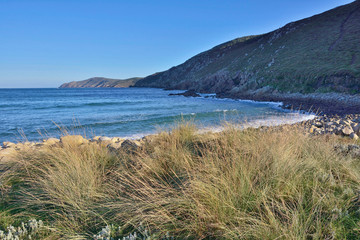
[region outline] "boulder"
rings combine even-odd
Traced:
[[[45,144],[43,143],[37,142],[39,143],[35,143],[34,147],[37,148],[43,147]]]
[[[180,95],[187,97],[199,97],[201,96],[197,93],[196,92],[195,90],[188,90],[182,93],[172,94],[174,93],[169,94],[169,96]]]
[[[12,148],[15,148],[17,150],[25,150],[30,148],[30,145],[23,143],[19,143],[15,145],[16,146]]]
[[[50,138],[43,141],[44,146],[45,145],[54,145],[60,142],[60,140],[56,138]]]
[[[342,128],[341,131],[343,135],[348,136],[352,133],[354,132],[352,128],[350,126],[346,126]]]
[[[96,142],[100,140],[99,139],[102,137],[100,136],[96,136],[91,139],[92,142]]]
[[[6,148],[15,148],[16,146],[16,144],[11,142],[3,142],[3,147]]]
[[[332,126],[336,125],[336,123],[331,121],[329,122],[327,122],[326,125],[328,126]]]
[[[152,134],[150,135],[144,136],[142,139],[142,141],[150,143],[154,142],[157,138],[157,135],[156,134]]]
[[[318,121],[314,123],[315,126],[319,128],[323,127],[323,123]]]
[[[111,151],[115,151],[119,150],[122,146],[122,143],[120,142],[113,142],[109,144],[108,143],[107,148]]]
[[[110,142],[111,140],[111,138],[103,136],[99,138],[98,141],[101,142]]]
[[[352,132],[349,136],[351,139],[358,140],[359,138],[357,134],[353,132],[353,134]]]
[[[26,142],[23,144],[29,147],[31,147],[35,146],[36,143],[34,142]]]
[[[358,134],[360,133],[360,123],[354,123],[351,125],[354,132]]]
[[[1,150],[0,151],[0,160],[3,161],[7,158],[8,158],[15,155],[17,152],[15,148],[6,148]]]
[[[350,126],[351,123],[350,120],[348,120],[342,119],[342,121],[341,119],[339,123],[342,125],[349,126]]]
[[[353,157],[359,158],[360,156],[360,147],[359,145],[351,144],[348,145],[344,144],[339,144],[334,146],[335,151],[344,155],[351,155]]]
[[[68,135],[60,138],[60,142],[64,145],[79,145],[84,144],[89,142],[88,140],[84,138],[80,135]]]
[[[112,143],[113,143],[112,138],[103,136],[104,137],[100,137],[98,141],[98,143],[104,146],[106,146]]]
[[[120,143],[124,141],[124,139],[119,137],[113,137],[112,139],[111,137],[111,142],[116,143]]]
[[[342,132],[342,128],[340,127],[335,127],[334,129],[334,133],[337,135],[342,135],[343,133]]]
[[[141,147],[141,142],[137,140],[132,141],[132,140],[127,139],[125,140],[121,143],[121,148],[122,148],[127,151],[134,151],[140,147]]]

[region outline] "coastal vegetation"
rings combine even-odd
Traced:
[[[350,151],[344,151],[345,147],[356,146],[360,141],[333,135],[313,135],[295,126],[287,126],[240,130],[231,125],[226,125],[224,131],[217,133],[199,133],[192,123],[183,123],[170,131],[163,131],[158,134],[145,137],[139,145],[129,140],[119,148],[110,148],[106,138],[89,141],[79,136],[68,136],[37,148],[25,147],[0,161],[0,231],[0,238],[11,231],[15,234],[23,228],[36,239],[133,239],[358,239],[360,232],[360,155]],[[19,238],[29,239],[27,234]],[[36,226],[34,232],[30,226]]]
[[[233,97],[245,97],[254,98],[254,94],[259,94],[262,98],[278,96],[279,93],[319,93],[338,92],[351,94],[360,93],[360,60],[359,56],[360,47],[358,43],[360,32],[360,0],[351,3],[305,19],[289,23],[283,27],[265,34],[240,38],[221,44],[209,50],[196,55],[185,62],[168,70],[148,76],[137,82],[134,86],[145,87],[156,87],[172,89],[191,89],[201,92],[211,92]]]

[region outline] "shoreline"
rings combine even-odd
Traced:
[[[252,91],[254,92],[242,93],[217,93],[216,96],[218,98],[227,98],[236,99],[257,101],[262,102],[283,102],[282,108],[303,111],[313,113],[317,115],[330,115],[334,116],[337,115],[341,116],[345,116],[349,114],[360,114],[360,94],[353,95],[338,93],[313,93],[309,94],[293,93],[282,94],[280,93],[261,93],[258,91]]]
[[[250,120],[245,120],[241,123],[229,122],[229,123],[233,125],[238,129],[254,128],[269,127],[275,127],[283,125],[291,125],[296,124],[314,119],[316,115],[308,112],[302,111],[287,110],[282,108],[282,103],[278,102],[276,103],[272,102],[268,102],[249,100],[232,99],[226,98],[232,100],[236,100],[243,101],[256,104],[267,104],[272,105],[271,107],[275,109],[280,109],[286,113],[284,116],[276,115],[265,117],[258,118]],[[158,130],[151,132],[137,133],[132,135],[120,136],[96,135],[91,135],[94,137],[89,137],[89,135],[84,135],[83,131],[75,132],[71,132],[68,136],[83,136],[86,140],[90,141],[94,141],[94,139],[101,138],[109,140],[110,139],[120,139],[134,141],[138,141],[149,136],[156,135],[160,132]],[[24,144],[30,146],[39,146],[45,142],[49,139],[52,141],[56,139],[60,140],[62,134],[59,134],[55,136],[47,136],[43,138],[36,140],[28,140],[25,138],[22,140],[15,141],[7,140],[0,142],[0,150],[7,148],[5,143],[16,144]],[[224,127],[227,123],[226,121],[220,124],[207,126],[203,126],[200,124],[196,126],[200,134],[208,132],[217,133],[223,131]],[[172,126],[168,126],[165,130],[164,128],[163,131],[171,131],[176,125],[176,121]]]
[[[354,95],[334,92],[322,93],[310,93],[306,94],[300,93],[280,93],[276,91],[269,91],[265,86],[265,88],[243,92],[220,92],[218,93],[202,91],[196,93],[212,95],[216,98],[223,99],[246,100],[263,103],[274,103],[272,104],[282,103],[282,108],[284,109],[309,112],[318,115],[345,116],[349,114],[360,114],[360,93]],[[183,95],[188,92],[192,92],[194,90],[174,88],[167,88],[157,87],[166,91],[176,90],[184,92],[176,95]],[[146,87],[136,87],[134,88],[144,88]],[[194,94],[193,97],[197,97]]]
[[[20,151],[27,150],[39,151],[44,147],[71,145],[78,146],[85,144],[96,144],[107,147],[111,151],[116,151],[120,149],[135,151],[143,146],[147,142],[151,142],[154,137],[160,134],[159,132],[153,134],[149,134],[136,139],[116,137],[96,136],[92,138],[85,138],[81,135],[66,135],[59,138],[49,138],[45,139],[41,142],[20,142],[16,143],[10,142],[3,142],[0,146],[0,163]],[[358,140],[360,135],[360,114],[354,114],[343,117],[339,116],[333,116],[321,115],[323,116],[307,115],[313,117],[299,121],[291,122],[278,122],[278,119],[276,120],[278,124],[271,125],[267,124],[269,120],[259,120],[251,124],[243,125],[234,125],[235,129],[242,130],[250,128],[263,130],[270,129],[279,130],[287,126],[303,129],[302,130],[305,134],[318,135],[338,135],[349,138],[354,140]],[[197,134],[218,134],[225,130],[224,126],[216,128],[197,128]],[[295,113],[300,115],[307,116],[303,113]]]
[[[277,94],[273,95],[267,94],[236,94],[238,95],[230,94],[200,93],[202,98],[229,99],[254,103],[273,105],[274,108],[280,108],[284,110],[289,110],[288,114],[298,114],[298,116],[289,118],[282,119],[275,116],[270,118],[257,119],[250,122],[244,122],[244,124],[236,124],[241,129],[248,128],[275,127],[283,125],[296,125],[303,124],[311,127],[319,119],[326,122],[328,117],[338,117],[338,119],[333,119],[330,121],[346,121],[350,119],[359,117],[359,124],[360,122],[360,99],[359,95],[351,95],[334,93],[318,94],[302,94],[298,93],[288,94]],[[147,137],[159,133],[157,132],[151,133],[146,133],[133,135],[135,136],[111,137],[102,136],[101,138],[116,139],[114,138],[132,141],[139,141]],[[198,129],[199,133],[212,132],[221,132],[224,126],[220,125],[219,126],[199,127]],[[57,139],[50,137],[39,141],[26,141],[14,143],[6,140],[4,143],[16,144],[25,144],[35,146],[47,141],[47,139]],[[3,150],[7,148],[6,144],[0,143],[0,150]],[[312,116],[303,118],[302,115]],[[341,132],[340,128],[337,132]],[[86,140],[91,141],[91,139],[87,139]],[[166,91],[168,89],[162,89]]]

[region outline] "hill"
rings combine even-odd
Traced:
[[[216,93],[220,96],[241,97],[263,99],[276,98],[279,94],[300,93],[325,93],[334,92],[351,94],[360,93],[360,0],[302,20],[290,23],[274,31],[261,35],[238,38],[212,48],[193,57],[181,64],[166,71],[157,73],[144,78],[137,82],[134,86],[141,87],[155,87],[171,89],[191,89],[201,92],[209,92]]]
[[[134,77],[136,78],[122,79],[113,79],[101,77],[95,77],[80,81],[75,81],[67,83],[62,84],[59,88],[124,88],[132,86],[139,80],[142,78],[140,78]]]

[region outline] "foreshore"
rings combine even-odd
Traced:
[[[284,109],[301,110],[314,113],[318,115],[325,115],[332,116],[334,115],[345,116],[349,114],[360,114],[360,95],[358,94],[352,95],[348,94],[336,93],[313,93],[309,94],[295,93],[278,93],[270,92],[272,93],[263,92],[260,90],[244,93],[226,93],[224,94],[220,93],[216,94],[216,97],[221,98],[227,98],[249,100],[259,101],[282,102]]]
[[[136,139],[132,139],[117,137],[96,136],[92,138],[88,139],[80,135],[69,135],[58,138],[53,138],[43,139],[42,141],[34,142],[21,142],[17,143],[9,142],[3,142],[0,148],[0,161],[10,156],[19,151],[30,149],[35,150],[43,147],[67,145],[71,144],[77,146],[84,144],[98,144],[106,147],[111,151],[115,151],[120,149],[124,149],[133,151],[145,144],[146,142],[151,140],[154,135],[149,135]],[[324,114],[304,121],[293,123],[287,123],[275,125],[250,125],[243,127],[242,125],[241,128],[278,129],[287,126],[303,129],[305,134],[322,135],[326,134],[331,135],[337,135],[349,138],[354,140],[358,140],[360,135],[360,114],[351,114],[340,116],[328,115]],[[214,131],[211,129],[198,130],[200,134],[211,132],[215,134],[221,131]]]

